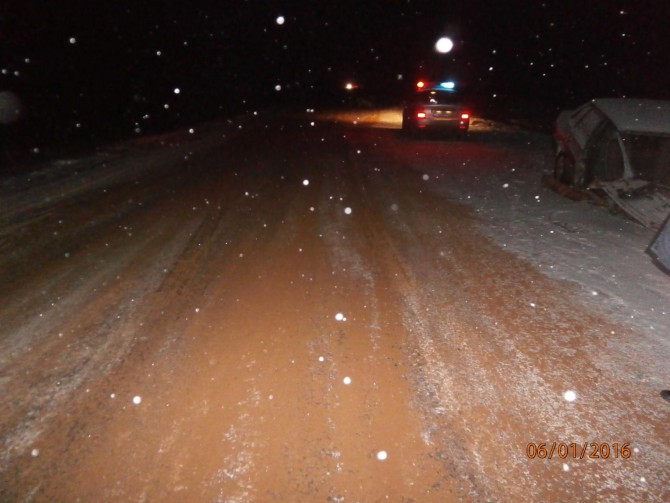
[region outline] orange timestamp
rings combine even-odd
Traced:
[[[575,459],[629,459],[633,452],[629,443],[607,442],[601,443],[593,442],[573,443],[560,442],[536,443],[532,442],[527,444],[526,449],[526,454],[529,459],[551,459],[555,458],[564,459],[570,458]]]

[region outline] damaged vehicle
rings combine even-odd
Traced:
[[[666,272],[670,272],[670,219],[666,221],[661,230],[657,235],[651,245],[649,251],[656,261],[663,267]]]
[[[670,212],[670,101],[605,98],[593,100],[576,109],[559,113],[555,127],[556,153],[554,177],[557,181],[577,189],[589,190],[606,196],[625,212],[645,226],[652,229],[659,229]]]

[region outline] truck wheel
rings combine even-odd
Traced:
[[[564,153],[559,153],[556,158],[554,168],[554,178],[563,183],[570,185],[574,185],[574,162]]]

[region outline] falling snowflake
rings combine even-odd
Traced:
[[[565,392],[563,396],[566,401],[571,402],[575,401],[577,397],[577,393],[575,391],[569,390]]]

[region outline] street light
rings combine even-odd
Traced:
[[[445,54],[449,52],[453,49],[454,44],[452,40],[448,37],[442,37],[435,43],[435,49],[440,53]]]

